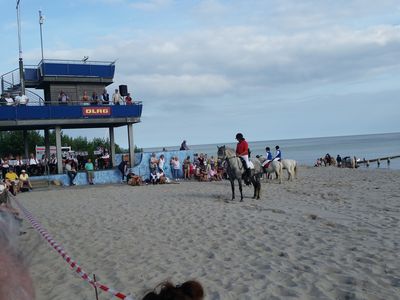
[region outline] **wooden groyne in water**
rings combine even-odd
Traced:
[[[400,158],[400,155],[395,155],[397,156],[388,156],[380,158],[370,159],[365,159],[358,161],[357,160],[357,164],[371,163],[374,162],[383,162],[389,160],[389,161],[396,158]]]

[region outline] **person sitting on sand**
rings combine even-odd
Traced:
[[[127,175],[127,184],[134,186],[139,186],[143,184],[142,178],[134,173],[130,172]]]
[[[155,290],[146,294],[142,300],[204,300],[204,290],[202,286],[199,282],[192,280],[183,283],[179,285],[175,285],[167,281],[156,287],[158,290],[160,287],[160,291],[157,293]]]
[[[161,170],[158,170],[156,173],[156,177],[157,183],[161,184],[165,184],[167,180],[166,179],[165,173]]]
[[[23,187],[27,187],[31,190],[32,190],[32,186],[30,181],[29,178],[28,173],[27,175],[26,170],[22,169],[24,170],[21,170],[21,173],[19,177],[19,185],[20,191]]]
[[[5,182],[10,192],[15,196],[17,193],[19,189],[19,184],[18,175],[14,172],[14,168],[12,167],[11,166],[5,176]]]
[[[155,169],[150,175],[150,181],[154,186],[157,182],[157,172]]]

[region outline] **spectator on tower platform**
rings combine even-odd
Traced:
[[[93,105],[98,105],[99,101],[99,98],[96,92],[94,91],[92,94],[90,104]]]
[[[87,93],[87,91],[84,91],[83,95],[81,101],[82,99],[82,105],[87,106],[89,105],[89,97]]]
[[[6,104],[7,106],[11,106],[15,105],[14,100],[11,96],[10,93],[7,93],[5,98]]]
[[[69,99],[68,95],[62,90],[61,90],[59,94],[58,100],[60,105],[68,105]]]
[[[120,105],[120,101],[122,100],[122,96],[120,94],[118,89],[115,89],[115,91],[112,97],[113,104],[116,105]]]
[[[109,97],[109,95],[106,89],[104,89],[102,94],[101,97],[101,104],[106,105],[108,105],[110,100]]]
[[[28,104],[29,100],[29,98],[21,92],[19,92],[19,94],[15,99],[15,103],[16,105],[25,106]]]
[[[131,98],[130,94],[129,92],[125,98],[125,101],[126,105],[132,105],[133,103],[132,96]]]
[[[0,104],[1,106],[6,105],[7,105],[7,100],[6,102],[5,95],[3,94],[1,94],[0,99]]]

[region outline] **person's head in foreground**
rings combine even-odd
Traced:
[[[19,230],[19,228],[12,214],[2,210],[0,213],[0,288],[0,300],[35,300],[35,295],[33,285],[28,269],[25,264],[24,261],[16,247],[16,240]]]
[[[184,283],[180,285],[174,285],[170,282],[166,282],[159,285],[160,289],[160,292],[153,291],[149,293],[144,296],[143,300],[204,300],[204,291],[202,286],[198,281],[191,280]]]

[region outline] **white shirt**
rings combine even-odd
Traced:
[[[37,165],[38,163],[38,161],[34,158],[30,158],[29,163],[29,165]]]
[[[11,106],[14,105],[14,100],[10,97],[6,98],[5,99],[7,103],[7,106]]]
[[[16,104],[20,104],[25,105],[28,103],[29,99],[26,95],[21,95],[23,96],[17,96],[15,99]]]
[[[118,103],[119,104],[121,99],[121,95],[118,93],[114,93],[112,97],[113,103],[116,104]]]
[[[163,170],[165,161],[165,159],[161,158],[160,157],[158,164],[159,169],[162,170]]]

